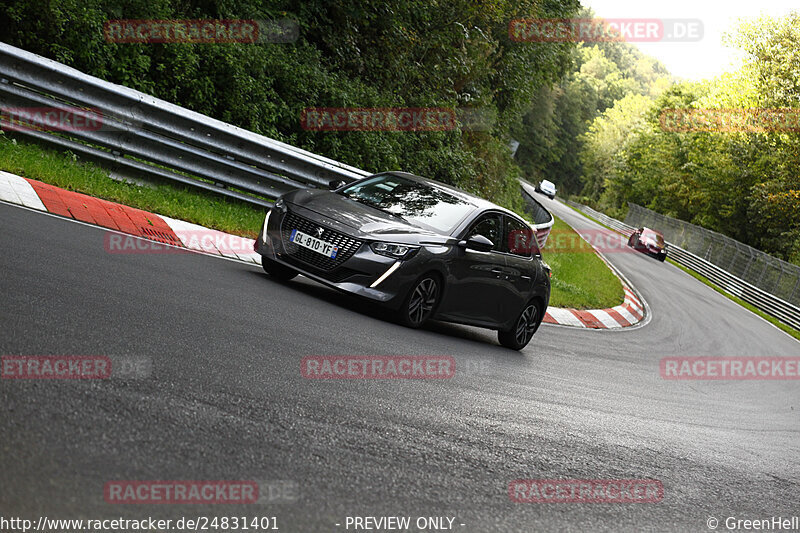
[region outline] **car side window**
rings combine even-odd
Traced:
[[[502,251],[515,255],[528,258],[536,251],[538,251],[538,244],[535,237],[533,229],[527,224],[510,216],[505,216],[506,226],[506,233],[505,246]]]
[[[502,243],[502,234],[503,234],[500,216],[496,214],[486,214],[474,223],[465,237],[467,239],[476,235],[481,235],[489,239],[494,245],[492,251],[500,251]]]

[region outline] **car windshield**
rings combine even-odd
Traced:
[[[399,176],[391,175],[379,175],[351,185],[339,192],[344,196],[402,218],[410,222],[424,226],[441,233],[450,234],[462,219],[477,206],[446,191],[445,189]]]
[[[658,246],[664,246],[664,240],[662,235],[652,230],[648,229],[644,229],[642,233],[642,239],[649,239],[655,241]]]

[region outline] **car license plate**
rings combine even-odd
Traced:
[[[293,229],[291,235],[291,242],[331,258],[336,258],[339,247],[327,242],[302,232],[296,229]]]

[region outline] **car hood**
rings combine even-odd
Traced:
[[[402,242],[417,241],[445,242],[449,237],[434,232],[412,222],[403,220],[345,197],[332,191],[308,189],[289,192],[283,197],[284,201],[312,212],[323,218],[314,218],[319,222],[337,226],[345,226],[351,230],[347,232],[360,237],[393,240],[398,240]]]

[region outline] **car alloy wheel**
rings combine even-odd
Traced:
[[[426,276],[417,282],[414,287],[410,292],[403,306],[400,318],[404,325],[414,328],[418,328],[426,322],[433,313],[438,303],[440,292],[438,280],[431,276]]]
[[[504,346],[511,349],[520,350],[526,346],[534,335],[538,326],[539,309],[534,303],[529,303],[521,313],[513,328],[509,330],[499,332],[498,335],[499,342]]]

